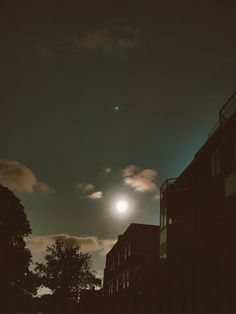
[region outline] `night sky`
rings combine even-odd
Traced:
[[[159,203],[158,188],[165,179],[179,175],[192,159],[194,155],[207,138],[207,134],[217,120],[218,111],[236,88],[236,7],[229,2],[189,2],[170,1],[165,4],[156,2],[155,7],[147,2],[139,7],[134,1],[112,6],[101,3],[95,7],[92,2],[85,5],[78,1],[20,1],[7,1],[1,3],[0,12],[1,42],[0,57],[1,103],[0,128],[1,157],[0,164],[0,182],[13,190],[21,199],[33,230],[33,236],[26,241],[34,254],[34,259],[40,258],[45,247],[58,237],[71,239],[93,255],[95,267],[101,277],[106,252],[120,233],[124,232],[131,222],[158,224]],[[128,202],[127,213],[117,213],[116,202],[122,199]]]

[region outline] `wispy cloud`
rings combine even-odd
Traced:
[[[128,166],[122,170],[123,182],[125,185],[129,186],[135,190],[135,191],[144,193],[145,192],[157,192],[158,188],[157,187],[156,179],[158,175],[157,171],[154,169],[140,169],[136,166],[134,165],[130,165]]]
[[[93,184],[89,183],[78,183],[77,185],[76,183],[76,188],[80,190],[85,193],[91,192],[94,191],[95,188]]]
[[[102,191],[96,191],[96,188],[94,184],[88,183],[78,183],[77,185],[76,183],[76,188],[79,189],[80,192],[82,197],[88,198],[92,200],[94,200],[101,199],[103,195]]]
[[[83,252],[92,252],[100,250],[100,244],[97,238],[97,237],[90,236],[92,237],[82,237],[66,234],[53,234],[49,235],[39,236],[34,236],[28,237],[24,240],[26,240],[27,247],[34,253],[45,251],[47,247],[52,245],[56,240],[63,240],[69,243],[71,243],[79,246]]]
[[[33,254],[44,253],[47,247],[52,245],[56,240],[63,240],[69,243],[79,246],[83,252],[89,252],[87,253],[98,252],[102,255],[106,255],[109,250],[113,247],[117,240],[111,239],[99,239],[95,236],[86,236],[86,237],[74,235],[64,234],[51,234],[49,235],[44,235],[32,236],[25,238],[26,243],[28,248],[30,249]]]
[[[115,244],[117,241],[117,239],[106,239],[104,240],[100,240],[101,246],[102,248],[100,252],[102,256],[103,255],[105,256],[111,249]]]
[[[103,195],[102,191],[96,191],[92,193],[88,195],[87,194],[87,198],[94,200],[99,199],[101,199]]]
[[[38,181],[36,175],[28,168],[17,161],[12,160],[8,160],[2,159],[0,162],[0,183],[15,192],[22,193],[22,192],[29,193],[37,192],[41,193],[46,194],[54,192],[54,189],[47,184],[48,183]]]
[[[81,35],[75,32],[72,37],[73,43],[78,50],[84,49],[89,50],[99,50],[105,53],[117,53],[122,54],[138,45],[139,41],[139,31],[135,28],[131,26],[122,26],[124,27],[119,27],[115,29],[103,28],[98,29],[91,31],[86,32]]]
[[[101,175],[107,175],[111,174],[112,170],[113,169],[109,166],[104,166],[101,171]]]
[[[45,40],[38,43],[35,47],[33,52],[34,56],[42,59],[49,60],[53,60],[56,56],[64,54],[77,54],[83,51],[99,51],[103,53],[103,54],[116,56],[119,55],[123,55],[136,47],[140,44],[140,33],[138,29],[130,25],[112,25],[114,26],[100,27],[95,29],[89,30],[82,32],[76,30],[72,32],[69,36],[55,40],[51,43],[49,40]]]

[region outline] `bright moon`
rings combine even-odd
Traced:
[[[118,211],[123,213],[124,212],[127,210],[128,206],[127,202],[121,200],[117,203],[116,207]]]

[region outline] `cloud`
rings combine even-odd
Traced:
[[[135,191],[144,193],[145,192],[157,192],[158,188],[157,189],[156,179],[158,175],[156,170],[154,169],[140,169],[136,166],[134,165],[130,165],[128,166],[122,170],[123,182],[125,185],[129,186],[135,190]]]
[[[101,199],[103,195],[102,191],[96,191],[91,194],[86,197],[89,198],[93,200],[97,199]]]
[[[101,27],[96,29],[84,31],[83,33],[76,30],[70,35],[66,37],[65,36],[52,40],[54,41],[44,40],[37,43],[33,50],[34,57],[40,58],[44,60],[49,61],[55,60],[56,57],[64,54],[68,55],[80,53],[82,51],[99,51],[105,54],[114,55],[122,55],[138,46],[140,42],[140,33],[138,29],[130,25],[114,25],[110,27]]]
[[[105,53],[109,54],[114,53],[122,54],[138,45],[139,41],[139,31],[135,28],[131,26],[124,26],[122,27],[117,27],[114,29],[105,28],[101,28],[96,30],[86,32],[81,35],[74,33],[72,37],[72,41],[75,47],[79,50],[85,49],[86,50],[99,50]]]
[[[154,197],[154,199],[159,201],[160,199],[160,191],[157,191],[157,192]]]
[[[123,176],[124,177],[128,177],[132,176],[137,173],[139,169],[138,168],[138,167],[134,165],[130,165],[128,166],[122,170]]]
[[[96,272],[96,277],[101,280],[103,280],[104,276],[104,270],[100,270]]]
[[[108,166],[104,166],[101,171],[101,175],[104,175],[102,176],[107,175],[108,175],[112,172],[112,168]]]
[[[87,183],[78,183],[77,185],[76,183],[76,188],[77,188],[84,192],[84,193],[88,193],[89,192],[94,191],[95,188],[93,184]]]
[[[78,183],[77,185],[76,183],[76,188],[77,188],[81,191],[82,195],[80,196],[94,200],[99,199],[101,199],[103,195],[102,191],[95,191],[95,186],[93,184],[89,183]]]
[[[87,236],[87,237],[65,234],[53,234],[49,235],[43,235],[26,237],[25,240],[28,248],[31,250],[32,254],[36,254],[45,252],[47,247],[52,245],[56,240],[60,239],[73,244],[79,246],[83,252],[91,253],[94,252],[100,252],[100,254],[105,256],[117,241],[118,240],[112,239],[108,239],[100,240],[95,236]]]
[[[100,240],[101,246],[102,248],[100,252],[102,256],[103,255],[105,256],[111,249],[115,244],[117,241],[117,239],[106,239],[104,240]]]
[[[46,250],[47,246],[51,246],[56,240],[60,239],[65,241],[69,243],[72,243],[79,246],[83,252],[92,252],[100,250],[100,244],[97,238],[92,236],[88,237],[81,237],[72,235],[64,234],[51,234],[53,235],[37,236],[33,236],[25,238],[27,246],[33,253],[37,253],[42,252]]]
[[[1,159],[0,162],[0,183],[15,192],[23,193],[21,192],[30,193],[37,192],[41,193],[46,194],[54,192],[54,189],[44,182],[39,182],[34,173],[30,169],[18,162],[13,160],[5,160]]]

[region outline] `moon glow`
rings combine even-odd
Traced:
[[[117,202],[116,207],[118,212],[123,213],[127,211],[128,205],[126,201],[122,200],[121,200]]]

